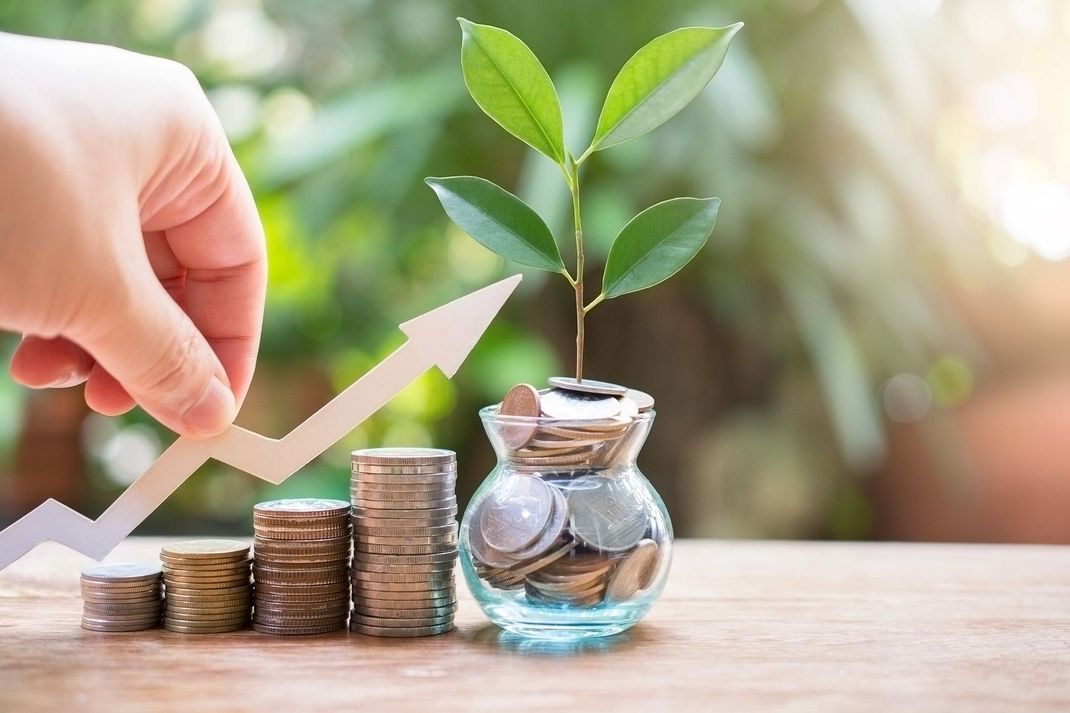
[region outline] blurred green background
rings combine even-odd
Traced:
[[[609,82],[628,57],[651,38],[680,26],[746,22],[718,76],[689,108],[647,137],[597,155],[586,171],[584,219],[595,280],[612,238],[633,214],[651,204],[676,195],[720,196],[724,203],[709,246],[680,276],[655,290],[608,303],[588,320],[588,375],[641,388],[657,397],[659,416],[639,463],[666,500],[679,534],[729,537],[1068,540],[1065,456],[1049,450],[1067,427],[1061,402],[1037,404],[1061,390],[1070,337],[1060,323],[1062,261],[1070,252],[1070,148],[1067,143],[1070,6],[1057,2],[1003,3],[925,0],[614,1],[248,0],[0,0],[0,30],[112,44],[179,60],[194,69],[223,122],[257,198],[268,240],[270,283],[260,365],[239,423],[276,437],[285,433],[401,343],[397,323],[515,271],[452,226],[421,179],[429,175],[479,174],[517,192],[540,211],[569,251],[569,194],[554,165],[502,132],[468,97],[460,73],[457,15],[507,28],[528,42],[559,87],[572,150],[585,147]],[[557,276],[533,272],[453,381],[431,372],[299,475],[276,488],[217,464],[208,464],[138,531],[248,533],[253,502],[296,495],[347,496],[348,451],[364,445],[432,445],[457,449],[461,466],[459,494],[464,502],[494,462],[475,412],[521,380],[538,384],[570,368],[573,329],[569,289]],[[0,526],[52,496],[94,516],[173,438],[138,411],[114,420],[88,414],[78,393],[31,393],[0,377]],[[1035,436],[1029,463],[1013,454]],[[18,337],[1,335],[0,351],[9,355]]]

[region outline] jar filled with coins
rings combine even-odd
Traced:
[[[664,586],[671,560],[672,528],[664,503],[635,463],[654,419],[653,399],[645,394],[605,382],[551,378],[551,388],[540,390],[525,384],[515,386],[501,403],[481,409],[480,416],[499,460],[468,506],[461,524],[461,561],[466,580],[487,617],[508,631],[539,637],[572,638],[609,635],[628,629],[648,612]]]

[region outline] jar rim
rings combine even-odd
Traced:
[[[563,419],[545,416],[533,417],[525,416],[503,415],[498,412],[499,404],[493,404],[482,407],[478,413],[480,418],[484,423],[526,425],[553,425],[574,424],[581,427],[592,422],[605,421],[610,420],[605,418],[597,419]],[[657,413],[653,408],[633,416],[616,416],[610,418],[625,418],[630,423],[642,423],[652,421]]]

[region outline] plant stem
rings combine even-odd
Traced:
[[[574,286],[575,294],[576,324],[576,362],[575,377],[577,382],[582,381],[583,373],[584,345],[585,336],[584,325],[585,318],[584,299],[584,248],[580,204],[579,171],[577,162],[570,157],[570,168],[568,172],[569,178],[568,182],[572,200],[576,249],[576,269]]]

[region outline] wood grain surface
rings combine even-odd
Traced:
[[[0,712],[31,711],[453,711],[751,711],[1070,711],[1070,547],[679,541],[669,585],[648,618],[626,634],[571,647],[517,638],[488,624],[462,585],[458,629],[449,635],[413,640],[385,640],[345,633],[307,638],[270,637],[249,631],[226,635],[186,636],[157,631],[126,634],[94,634],[80,629],[79,569],[88,559],[47,544],[0,574]],[[155,560],[162,541],[133,538],[121,544],[108,560]]]

